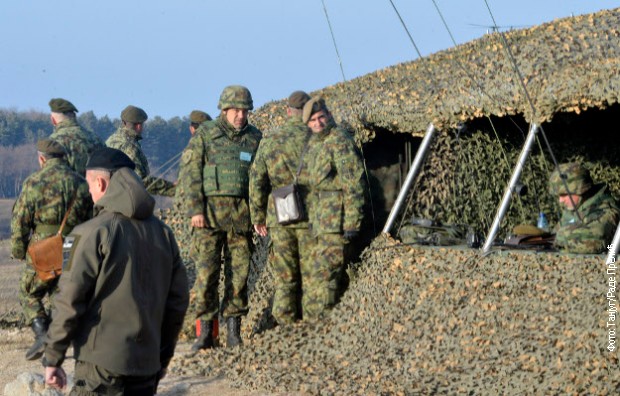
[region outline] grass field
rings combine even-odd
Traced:
[[[14,199],[0,199],[0,240],[9,238],[10,234],[10,225],[11,215]]]

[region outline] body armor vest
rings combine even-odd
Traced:
[[[236,141],[232,140],[219,130],[212,130],[211,135],[207,147],[207,156],[208,160],[203,170],[203,187],[205,196],[231,196],[247,198],[249,187],[249,170],[259,143],[260,137],[255,135],[251,132],[245,134]]]

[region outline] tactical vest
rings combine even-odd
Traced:
[[[261,137],[251,132],[246,133],[236,142],[227,137],[223,132],[213,128],[210,134],[206,152],[208,160],[203,170],[203,187],[205,196],[231,196],[247,198],[249,190],[249,170]]]

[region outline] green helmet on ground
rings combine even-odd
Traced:
[[[218,109],[225,110],[230,108],[234,108],[252,110],[253,108],[253,102],[252,97],[250,91],[246,87],[238,85],[232,85],[226,87],[222,92],[219,101],[218,105]]]
[[[582,165],[575,162],[570,163],[560,164],[552,173],[549,180],[549,192],[553,195],[564,195],[571,194],[582,195],[593,187],[593,182],[589,171]],[[564,181],[567,183],[565,187]],[[568,191],[566,190],[566,186],[568,187]]]

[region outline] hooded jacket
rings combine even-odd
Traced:
[[[147,192],[138,176],[128,168],[122,168],[113,174],[106,192],[95,205],[95,218],[75,228],[65,241],[63,271],[59,285],[59,292],[55,298],[51,324],[48,332],[44,365],[57,367],[62,364],[67,348],[72,342],[76,360],[86,361],[121,375],[142,376],[155,374],[170,362],[188,303],[188,282],[177,244],[171,230],[153,216],[154,200]]]

